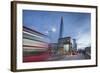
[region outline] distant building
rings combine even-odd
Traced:
[[[74,51],[77,51],[77,46],[76,39],[73,39],[73,42],[72,47]]]
[[[71,42],[71,37],[66,37],[62,38],[59,38],[58,42],[61,43],[66,44],[70,44]]]
[[[50,43],[50,45],[51,53],[56,55],[58,52],[58,43]]]
[[[59,48],[62,50],[60,51],[64,51],[62,52],[65,53],[71,51],[72,49],[71,37],[65,37],[63,38],[59,38],[58,43],[59,41]]]
[[[86,47],[85,50],[85,55],[86,53],[89,57],[90,59],[91,55],[91,47]]]
[[[86,47],[85,50],[86,52],[91,53],[91,47]]]

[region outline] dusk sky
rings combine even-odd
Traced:
[[[90,44],[91,38],[91,14],[89,13],[84,13],[68,12],[61,12],[51,11],[53,12],[49,11],[41,11],[27,10],[23,10],[23,25],[30,28],[40,32],[49,36],[51,37],[49,38],[53,41],[51,42],[57,42],[59,36],[59,32],[61,21],[61,16],[63,19],[63,26],[64,24],[63,31],[63,37],[65,37],[69,36],[73,39],[75,38],[78,44],[78,48],[82,48],[88,46],[90,46],[91,42]]]

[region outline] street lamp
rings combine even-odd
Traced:
[[[52,27],[54,28],[50,28],[52,29],[45,32],[45,33],[49,35],[50,37],[52,34],[52,32],[56,32],[56,28]]]
[[[52,28],[51,30],[52,32],[56,32],[56,28]]]

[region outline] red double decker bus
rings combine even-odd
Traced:
[[[48,36],[41,33],[37,31],[24,26],[23,27],[23,62],[34,62],[43,61],[47,61],[50,56],[49,44],[49,40]]]

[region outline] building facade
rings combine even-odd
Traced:
[[[66,54],[72,50],[72,48],[71,37],[63,37],[65,38],[60,38],[58,41],[59,45],[59,49],[60,49],[62,54]]]
[[[72,45],[73,51],[77,51],[77,44],[76,39],[73,39],[73,41]]]

